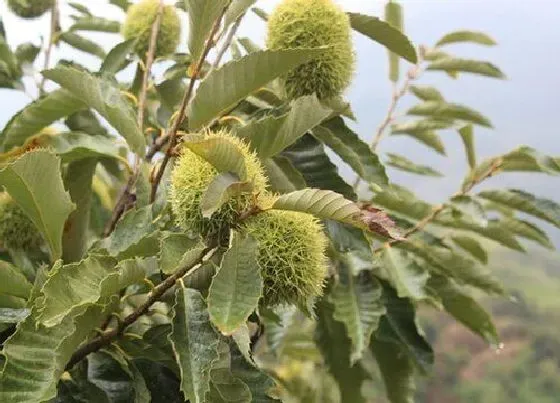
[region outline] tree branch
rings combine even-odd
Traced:
[[[245,13],[239,16],[230,29],[226,38],[222,46],[218,52],[215,60],[212,66],[212,69],[216,69],[220,64],[223,57],[230,46],[236,33],[240,26],[241,22],[245,15]]]
[[[183,96],[179,109],[178,114],[171,127],[168,133],[169,141],[169,146],[159,169],[152,184],[151,195],[150,199],[152,203],[156,196],[158,187],[160,183],[172,153],[172,151],[177,142],[177,132],[186,115],[186,110],[190,102],[194,89],[195,83],[198,77],[206,59],[210,51],[214,44],[214,37],[218,31],[221,21],[229,6],[229,2],[224,8],[214,23],[210,33],[207,39],[202,53],[194,68],[188,87]]]
[[[53,0],[53,4],[51,10],[50,31],[49,38],[49,42],[46,49],[43,70],[47,70],[49,68],[52,51],[56,38],[57,34],[60,30],[59,21],[58,0]],[[46,81],[46,77],[43,76],[39,85],[39,95],[43,94]]]
[[[83,359],[88,355],[99,350],[108,345],[123,334],[127,327],[132,324],[143,315],[147,313],[151,306],[161,298],[168,290],[172,288],[179,279],[192,273],[200,267],[204,263],[209,260],[217,249],[206,247],[199,255],[195,262],[180,269],[157,286],[149,293],[146,301],[127,316],[114,328],[106,331],[80,347],[73,355],[66,366],[66,370],[70,369],[77,363]]]

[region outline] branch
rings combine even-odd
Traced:
[[[226,38],[222,46],[218,52],[215,60],[212,66],[212,70],[218,67],[223,57],[230,46],[236,33],[240,26],[242,20],[246,13],[239,16],[230,29]]]
[[[56,39],[56,36],[60,29],[59,22],[58,0],[53,0],[53,4],[51,10],[50,32],[49,37],[49,42],[46,49],[43,70],[47,70],[49,68],[52,50]],[[47,77],[43,76],[39,85],[39,92],[40,96],[44,91],[44,87],[46,82],[46,78]]]
[[[117,327],[106,331],[80,347],[73,355],[66,366],[66,370],[70,369],[89,354],[97,351],[113,342],[117,338],[123,335],[127,327],[132,324],[143,315],[147,313],[151,306],[161,298],[167,291],[173,287],[178,280],[185,276],[189,275],[195,271],[211,258],[216,250],[207,246],[199,255],[196,261],[180,269],[157,286],[148,294],[147,300],[130,314],[118,323]]]
[[[146,57],[146,62],[144,66],[144,71],[141,91],[139,95],[137,121],[140,131],[143,132],[144,112],[147,95],[149,76],[154,59],[157,46],[157,39],[161,23],[164,7],[164,1],[160,0],[156,16],[151,28],[151,33],[150,40]],[[126,185],[118,199],[112,212],[111,219],[107,224],[104,231],[104,237],[110,235],[115,228],[117,223],[121,217],[135,201],[135,197],[132,191],[138,177],[140,164],[138,159],[136,159],[133,173],[130,176]]]
[[[214,37],[218,31],[221,21],[229,6],[229,2],[223,9],[221,13],[216,20],[207,39],[202,53],[194,68],[188,87],[182,99],[176,119],[174,121],[172,126],[166,135],[169,137],[169,146],[159,169],[152,184],[151,195],[150,199],[152,203],[156,196],[158,187],[177,141],[177,132],[185,117],[187,108],[190,102],[196,81],[207,57],[214,44]]]

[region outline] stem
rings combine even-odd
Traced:
[[[91,353],[95,352],[108,345],[123,334],[127,328],[143,315],[147,313],[151,306],[161,298],[168,290],[172,288],[179,279],[192,273],[212,257],[215,250],[208,247],[201,252],[195,262],[180,269],[157,286],[148,294],[147,300],[134,311],[123,319],[115,328],[108,330],[83,345],[74,353],[66,366],[66,370],[70,369],[77,363]]]
[[[51,10],[50,32],[49,37],[49,41],[45,53],[45,58],[44,63],[43,70],[47,70],[49,68],[52,51],[56,38],[56,36],[59,31],[59,21],[58,0],[53,0],[53,4]],[[39,95],[44,94],[44,88],[46,81],[46,77],[43,76],[40,82],[39,87]]]
[[[217,55],[212,67],[212,69],[216,69],[220,64],[223,57],[230,46],[236,33],[240,26],[242,20],[246,13],[240,15],[231,27],[225,40]]]
[[[190,102],[194,89],[195,84],[205,61],[210,51],[214,44],[214,38],[220,26],[221,21],[229,5],[228,3],[214,23],[210,33],[207,39],[202,53],[194,68],[188,87],[182,99],[177,116],[168,134],[169,140],[169,146],[159,169],[152,184],[151,195],[151,203],[155,200],[159,183],[160,183],[173,150],[177,143],[177,132],[186,115],[186,110]]]

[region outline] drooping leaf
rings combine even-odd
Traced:
[[[2,260],[0,263],[0,295],[7,295],[27,299],[32,289],[32,285],[21,272],[9,263]]]
[[[202,82],[190,106],[189,119],[189,129],[198,130],[234,106],[243,99],[274,79],[288,72],[301,64],[313,59],[322,53],[323,49],[287,49],[275,51],[266,50],[253,53],[238,60],[232,61],[213,71]]]
[[[271,116],[265,118],[251,123],[243,127],[238,130],[238,135],[246,140],[254,151],[263,159],[273,157],[294,143],[301,137],[319,124],[330,115],[331,110],[324,107],[314,95],[299,98],[291,103],[291,110],[286,114],[279,117]]]
[[[212,321],[224,335],[230,335],[242,325],[256,308],[262,294],[263,282],[256,259],[257,255],[257,245],[255,240],[249,237],[243,238],[236,232],[232,239],[230,247],[224,256],[221,266],[213,279],[208,296],[208,309]]]
[[[429,131],[449,128],[454,125],[452,120],[427,118],[398,124],[392,125],[391,130],[393,134],[407,134],[411,133]]]
[[[429,86],[425,86],[411,85],[409,90],[418,98],[425,101],[440,101],[444,102],[445,100],[442,94],[435,87]]]
[[[287,193],[305,188],[306,186],[305,180],[302,175],[294,166],[288,158],[282,156],[278,156],[274,158],[264,160],[263,163],[272,190],[278,193]]]
[[[428,65],[427,70],[432,71],[460,72],[465,73],[471,73],[484,76],[501,79],[505,78],[505,75],[498,67],[491,63],[483,61],[467,59],[453,58],[442,58],[432,62]]]
[[[338,281],[333,288],[330,298],[334,308],[333,318],[344,324],[352,345],[350,359],[352,366],[361,358],[364,351],[368,346],[371,335],[378,325],[381,316],[386,312],[380,300],[382,293],[381,286],[369,271],[363,270],[356,276],[351,268],[353,257],[347,253],[338,259]]]
[[[463,142],[469,165],[470,168],[473,169],[476,167],[476,152],[474,144],[473,126],[470,124],[463,127],[458,131],[460,135]]]
[[[15,51],[15,55],[19,63],[23,65],[26,64],[33,64],[40,52],[41,48],[31,43],[25,43],[18,45]]]
[[[479,193],[479,196],[487,200],[498,203],[541,219],[550,223],[560,229],[560,205],[552,200],[537,197],[525,191],[512,189],[513,190],[490,190]]]
[[[417,130],[412,131],[404,132],[397,133],[393,132],[392,135],[407,135],[431,148],[437,152],[442,155],[446,155],[445,147],[439,135],[435,131],[427,130],[423,131]]]
[[[412,115],[427,116],[437,119],[457,119],[491,128],[492,126],[491,122],[485,117],[478,112],[465,106],[457,104],[432,101],[428,101],[417,105],[410,109],[409,109],[407,113]]]
[[[403,298],[409,298],[413,300],[422,300],[428,297],[426,290],[426,284],[429,278],[429,273],[425,270],[406,253],[401,250],[389,246],[385,246],[383,250],[381,259],[382,264],[381,269],[384,276],[396,290],[398,297]]]
[[[61,66],[54,69],[44,71],[43,75],[49,79],[56,82],[64,88],[76,95],[80,100],[96,110],[123,136],[133,151],[140,155],[144,155],[145,151],[145,141],[144,136],[137,124],[135,114],[118,88],[108,81],[101,78],[97,78],[86,72],[70,67]]]
[[[488,253],[477,240],[471,237],[465,236],[461,236],[457,235],[452,238],[453,242],[457,244],[461,248],[466,251],[471,255],[484,264],[488,264]]]
[[[250,8],[252,9],[250,10],[256,15],[264,21],[268,21],[268,13],[263,10],[262,9],[257,7]]]
[[[396,2],[391,1],[386,3],[385,8],[385,21],[400,32],[403,33],[403,15],[402,6]],[[389,51],[389,79],[394,83],[398,82],[399,78],[399,67],[400,61],[399,57],[396,53]]]
[[[3,130],[2,135],[3,142],[2,146],[3,150],[9,150],[13,147],[23,145],[27,139],[52,123],[87,107],[83,102],[69,92],[63,89],[59,89],[52,92],[28,105],[14,116],[8,123]]]
[[[236,20],[247,12],[249,8],[255,4],[257,0],[233,0],[228,8],[224,18],[224,23],[226,27],[234,23]]]
[[[488,218],[483,205],[477,199],[467,195],[459,195],[451,198],[449,206],[451,209],[453,218],[472,223],[480,227],[487,227],[488,223]]]
[[[421,220],[430,214],[432,210],[432,206],[426,202],[419,199],[412,193],[405,190],[405,189],[394,186],[381,192],[377,192],[371,200],[374,205],[378,205],[388,210],[407,218],[411,218],[417,220]]]
[[[186,288],[183,282],[179,281],[175,295],[174,312],[172,322],[172,331],[169,336],[181,372],[181,390],[184,394],[184,397],[194,403],[200,403],[205,401],[205,396],[209,389],[210,373],[213,363],[219,358],[218,353],[219,336],[212,327],[204,299],[198,291]]]
[[[62,254],[62,237],[65,221],[74,207],[68,194],[65,190],[63,185],[60,168],[60,159],[49,151],[40,150],[30,152],[25,154],[14,162],[9,164],[0,171],[0,183],[28,216],[42,234],[50,248],[53,259],[58,259]]]
[[[383,45],[390,51],[402,57],[412,63],[417,63],[417,58],[415,48],[408,38],[397,29],[388,23],[381,20],[376,17],[355,13],[348,13],[353,29],[362,34]]]
[[[120,29],[120,22],[111,20],[105,18],[88,15],[89,16],[84,16],[77,19],[75,21],[69,28],[70,31],[94,31],[112,33],[119,33]]]
[[[500,225],[505,229],[510,231],[517,236],[534,241],[544,247],[549,249],[554,250],[555,248],[553,244],[545,232],[532,223],[527,221],[518,219],[512,217],[508,217],[500,220]]]
[[[443,175],[439,172],[428,166],[420,165],[416,164],[403,156],[391,153],[387,153],[387,155],[390,159],[385,163],[388,165],[399,170],[420,175],[423,175],[437,177],[442,177]]]
[[[213,25],[221,15],[225,7],[229,4],[229,0],[217,0],[213,1],[199,0],[184,0],[189,17],[189,50],[193,60],[198,60],[202,54],[205,45],[212,30]]]
[[[248,386],[238,378],[234,377],[231,371],[231,357],[229,345],[225,341],[221,341],[218,346],[219,357],[215,362],[210,372],[210,389],[206,396],[206,401],[218,403],[234,402],[245,403],[251,402],[251,393]]]
[[[126,41],[125,41],[118,44],[109,52],[103,61],[99,71],[101,75],[109,77],[114,76],[118,72],[122,70],[127,65],[128,61],[128,57],[134,50],[137,40],[135,39],[131,39]]]
[[[313,135],[325,144],[340,156],[344,162],[351,166],[358,175],[367,182],[383,186],[388,184],[388,178],[384,167],[381,163],[377,154],[373,153],[368,145],[361,140],[359,136],[346,126],[343,119],[339,117],[335,117],[317,127],[313,131]]]
[[[237,176],[228,172],[219,175],[209,184],[207,189],[202,198],[200,207],[205,218],[209,218],[229,200],[232,198],[242,194],[251,192],[252,188],[252,184],[249,182],[241,182]]]
[[[560,174],[560,162],[549,156],[545,155],[530,147],[522,146],[506,154],[502,157],[502,161],[500,165],[500,170],[508,172],[538,172],[552,175],[556,175]]]
[[[474,31],[460,30],[449,33],[445,35],[436,43],[436,47],[442,46],[448,44],[464,42],[469,42],[488,46],[497,45],[493,38],[486,34],[482,32]]]
[[[103,59],[105,58],[106,54],[102,47],[96,43],[72,31],[68,31],[60,34],[60,40],[64,42],[72,47],[76,49],[93,55]]]
[[[166,233],[161,239],[161,250],[158,263],[159,269],[165,274],[171,274],[183,266],[187,266],[198,259],[199,255],[205,249],[205,245],[198,239],[194,239],[185,234],[179,233]]]

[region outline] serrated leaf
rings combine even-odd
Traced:
[[[446,155],[445,147],[439,135],[435,131],[427,130],[423,131],[417,130],[413,130],[408,132],[393,132],[392,135],[405,135],[409,136],[418,141],[431,148],[441,155]]]
[[[347,127],[343,119],[339,117],[335,117],[317,127],[313,131],[313,135],[325,144],[340,156],[362,179],[371,184],[376,184],[381,186],[388,185],[389,181],[384,167],[381,163],[377,154],[373,153],[368,145],[361,140],[359,136]]]
[[[417,57],[415,49],[413,45],[405,35],[388,23],[380,20],[376,17],[355,13],[348,13],[350,20],[353,29],[362,34],[381,44],[391,51],[397,54],[412,63],[417,63]]]
[[[137,39],[131,39],[118,44],[113,48],[109,52],[105,58],[100,68],[99,73],[103,76],[109,77],[113,76],[118,72],[122,70],[128,63],[128,57],[134,50],[135,46],[137,42]]]
[[[278,193],[287,193],[305,188],[306,186],[305,180],[302,175],[294,166],[288,158],[281,156],[280,156],[262,161],[264,167],[266,171],[266,175],[269,180],[270,184],[272,190]]]
[[[468,163],[470,168],[473,169],[476,167],[476,152],[474,144],[473,125],[467,125],[458,130],[460,135],[463,142]]]
[[[499,345],[499,337],[490,315],[469,295],[463,291],[449,280],[442,277],[438,277],[430,280],[429,285],[436,293],[441,300],[446,311],[476,334],[480,335],[483,339],[495,346]]]
[[[49,273],[49,277],[42,288],[43,298],[39,302],[37,306],[38,311],[37,322],[47,327],[57,326],[72,312],[107,300],[113,295],[117,295],[120,290],[130,285],[142,282],[146,274],[140,262],[132,259],[122,261],[115,267],[117,261],[108,257],[96,257],[90,256],[82,261],[58,267]]]
[[[457,119],[491,128],[492,126],[491,122],[485,117],[478,112],[465,106],[457,104],[432,101],[428,101],[417,105],[410,109],[409,109],[407,113],[412,115],[427,116],[437,119]]]
[[[495,78],[504,79],[505,75],[498,67],[491,63],[477,60],[454,58],[451,57],[447,58],[441,58],[430,63],[426,69],[430,71],[438,71],[470,73]]]
[[[247,178],[247,172],[244,155],[242,151],[234,142],[223,137],[210,137],[202,138],[195,136],[187,136],[184,140],[183,144],[196,154],[211,164],[219,173],[231,172],[235,174],[244,182]]]
[[[540,172],[552,175],[556,175],[560,174],[560,162],[549,156],[545,155],[530,147],[522,146],[506,154],[502,158],[502,162],[500,166],[500,170],[508,172]]]
[[[369,271],[364,270],[355,276],[351,267],[352,261],[351,255],[347,254],[341,256],[337,270],[339,277],[330,295],[334,310],[333,318],[344,324],[348,335],[352,343],[350,361],[353,366],[361,357],[367,347],[372,333],[376,330],[381,316],[385,314],[385,309],[380,300],[382,293],[381,286]]]
[[[172,330],[169,336],[181,373],[181,389],[185,398],[194,403],[201,403],[205,401],[205,394],[209,391],[210,371],[214,362],[219,358],[218,353],[219,336],[212,327],[204,299],[198,291],[186,288],[183,282],[179,281],[175,295],[175,302],[173,307]]]
[[[459,195],[451,198],[450,208],[452,209],[453,218],[472,223],[481,227],[486,227],[488,224],[488,218],[483,205],[477,199],[467,195]]]
[[[333,164],[327,155],[322,144],[311,135],[305,135],[295,144],[284,151],[282,155],[288,158],[297,170],[302,174],[305,181],[309,187],[332,190],[343,195],[352,200],[356,199],[356,195],[351,186],[346,183],[339,175],[337,166]]]
[[[93,55],[103,59],[105,58],[106,54],[102,47],[96,43],[74,32],[69,31],[63,33],[59,35],[60,40],[65,43],[76,49]]]
[[[59,89],[52,92],[28,105],[14,116],[3,129],[2,136],[3,142],[1,147],[5,150],[9,150],[13,147],[23,145],[27,139],[52,123],[64,117],[72,114],[87,107],[83,102],[69,92],[63,89]]]
[[[229,402],[242,403],[251,403],[251,393],[248,386],[238,378],[234,377],[231,371],[231,357],[229,345],[225,341],[221,341],[218,347],[219,359],[213,365],[210,375],[210,388],[209,392],[206,396],[206,401],[216,403],[225,403]]]
[[[213,25],[221,15],[225,7],[229,5],[229,0],[217,0],[213,1],[201,0],[184,0],[185,6],[188,11],[189,19],[189,38],[188,47],[193,60],[198,60],[202,54],[205,45],[212,30]]]
[[[458,30],[445,35],[436,43],[436,47],[442,46],[448,44],[464,42],[469,42],[488,46],[497,45],[493,38],[486,34],[482,32],[463,30]]]
[[[228,172],[217,175],[209,185],[202,198],[200,207],[204,218],[209,218],[229,200],[233,197],[235,197],[244,193],[250,193],[253,187],[250,182],[242,182],[237,175]]]
[[[238,136],[245,139],[256,153],[262,158],[269,158],[278,154],[289,146],[295,143],[299,138],[318,125],[326,118],[330,115],[332,111],[321,104],[315,95],[300,97],[291,103],[291,110],[286,114],[279,117],[271,116],[265,118],[251,123],[243,127],[238,130]]]
[[[41,147],[49,149],[53,151],[61,157],[63,161],[67,163],[87,158],[102,157],[113,158],[122,161],[127,161],[121,156],[119,144],[115,140],[108,137],[96,136],[92,136],[86,133],[74,132],[66,132],[53,135],[46,135],[32,138],[31,144],[37,147]]]
[[[547,199],[537,197],[525,191],[512,189],[513,190],[490,190],[479,193],[479,196],[487,200],[498,203],[541,219],[550,223],[560,229],[560,205],[554,201]]]
[[[446,101],[441,93],[441,92],[434,87],[430,86],[425,86],[411,85],[409,89],[411,93],[415,95],[418,98],[425,101]]]
[[[396,290],[398,297],[403,298],[409,298],[413,300],[422,300],[427,299],[426,284],[429,278],[429,274],[406,253],[387,245],[383,250],[381,263],[382,263],[381,269],[384,276]]]
[[[391,132],[394,134],[407,134],[411,133],[445,129],[453,126],[454,122],[452,120],[438,119],[426,118],[393,125],[391,127]]]
[[[165,274],[171,274],[180,268],[189,264],[197,260],[200,254],[205,249],[205,245],[198,239],[194,239],[185,234],[177,233],[168,233],[161,238],[161,251],[158,262],[158,265],[161,271]]]
[[[464,236],[453,236],[452,238],[453,242],[459,246],[462,249],[468,252],[472,256],[478,260],[482,263],[487,264],[488,262],[488,253],[476,239],[470,237]]]
[[[444,176],[439,172],[428,166],[420,165],[416,164],[410,160],[403,156],[391,153],[387,153],[387,155],[390,159],[386,162],[386,166],[387,165],[400,170],[403,171],[420,175],[438,177]]]
[[[294,68],[319,56],[325,50],[321,49],[287,49],[275,51],[267,50],[252,53],[238,60],[232,61],[213,71],[203,80],[190,106],[189,119],[189,128],[194,131],[201,128],[234,106],[243,99],[274,79],[287,73]]]
[[[70,26],[69,30],[72,31],[94,31],[112,33],[119,33],[121,28],[121,24],[117,21],[110,20],[105,18],[88,15],[76,19],[74,23]]]
[[[518,219],[512,217],[508,217],[500,220],[500,225],[507,230],[520,237],[531,240],[550,250],[554,250],[555,248],[546,233],[535,225],[527,221]]]
[[[432,210],[432,206],[426,202],[423,201],[416,198],[414,194],[396,186],[394,186],[381,192],[377,192],[371,200],[373,204],[381,206],[388,210],[405,217],[417,220],[421,220],[430,214]]]
[[[20,271],[10,263],[0,260],[0,295],[6,295],[13,296],[25,299],[29,297],[32,287],[32,285]]]
[[[53,259],[58,259],[62,254],[62,237],[65,221],[74,207],[68,194],[65,190],[63,185],[60,168],[60,159],[50,152],[42,150],[26,153],[14,162],[7,165],[0,172],[0,183],[23,210],[35,225],[49,245]]]
[[[235,233],[231,242],[231,246],[224,255],[221,266],[213,279],[208,296],[208,309],[212,321],[223,335],[230,335],[242,325],[256,308],[259,300],[262,295],[263,282],[256,259],[257,255],[257,245],[255,240],[249,237],[242,238],[239,234]]]
[[[233,0],[229,6],[224,18],[224,23],[226,27],[234,23],[236,20],[247,12],[249,8],[255,4],[257,0]]]
[[[400,32],[403,33],[403,21],[402,8],[399,3],[390,1],[386,3],[385,8],[385,21]],[[399,68],[400,60],[398,55],[393,52],[389,51],[389,78],[392,82],[396,83],[399,79]]]
[[[118,88],[108,81],[101,78],[95,77],[85,71],[81,71],[71,67],[60,66],[55,69],[44,71],[43,75],[47,78],[57,83],[77,96],[80,100],[96,110],[101,115],[123,136],[133,151],[140,155],[144,155],[146,145],[144,136],[137,124],[135,114]]]

